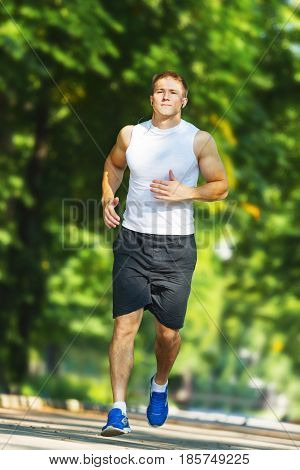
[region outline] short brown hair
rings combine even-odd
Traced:
[[[153,96],[154,91],[155,83],[162,78],[171,77],[176,80],[180,82],[184,90],[185,96],[186,98],[188,94],[188,86],[185,80],[182,76],[175,72],[171,71],[166,71],[159,74],[155,74],[152,79],[152,89],[151,91]]]

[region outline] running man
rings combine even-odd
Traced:
[[[113,268],[113,307],[114,329],[109,348],[110,373],[114,404],[108,414],[107,424],[102,428],[102,436],[114,436],[131,432],[126,409],[126,391],[134,360],[134,341],[143,317],[144,310],[148,310],[154,315],[156,332],[155,349],[157,370],[150,380],[150,397],[147,412],[148,423],[152,426],[163,426],[168,416],[168,377],[179,352],[181,341],[179,330],[183,327],[193,274],[197,259],[197,250],[194,233],[193,201],[216,201],[226,198],[228,191],[227,176],[213,137],[208,133],[181,118],[182,109],[187,105],[188,86],[182,76],[174,72],[166,71],[153,77],[150,101],[153,111],[151,119],[136,125],[129,125],[122,128],[112,149],[105,162],[102,184],[102,200],[104,223],[109,228],[115,228],[121,224],[119,233],[113,244],[114,261]],[[122,222],[115,209],[119,202],[116,192],[120,187],[127,164],[130,171],[129,188]],[[207,183],[197,187],[199,169]]]

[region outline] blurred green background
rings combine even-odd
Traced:
[[[103,165],[121,127],[151,118],[149,97],[152,75],[166,70],[173,70],[183,75],[189,84],[189,102],[182,117],[214,135],[228,174],[230,193],[225,201],[194,204],[198,258],[184,327],[181,331],[183,345],[170,377],[171,404],[180,408],[213,410],[300,421],[300,330],[299,173],[300,17],[295,2],[274,0],[122,0],[54,0],[34,1],[0,0],[0,107],[1,111],[0,196],[0,309],[0,392],[32,394],[55,398],[76,398],[93,403],[110,404],[112,399],[109,380],[108,346],[113,328],[111,276],[113,258],[111,245],[117,233],[104,227],[100,202]],[[135,345],[135,365],[129,384],[128,405],[147,404],[149,376],[155,371],[154,340],[154,318],[146,310]],[[120,198],[119,215],[124,211],[129,169],[117,194]]]

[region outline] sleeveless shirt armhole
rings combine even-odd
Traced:
[[[196,135],[200,129],[196,128],[196,125],[195,127],[195,132],[193,136],[192,143],[192,151],[195,157],[199,170],[199,177],[201,173],[201,172],[199,164],[199,161],[197,155],[195,153],[194,148],[194,144]]]
[[[130,141],[125,153],[125,158],[127,155],[127,153],[133,140],[133,136],[136,126],[134,125],[132,129]]]

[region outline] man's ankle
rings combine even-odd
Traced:
[[[156,379],[156,375],[155,375],[152,382],[151,389],[152,391],[159,392],[165,392],[166,389],[168,384],[168,380],[163,384],[157,384]]]
[[[121,409],[122,413],[123,414],[127,416],[127,409],[126,402],[124,401],[116,401],[115,403],[114,401],[112,408],[117,408]]]

